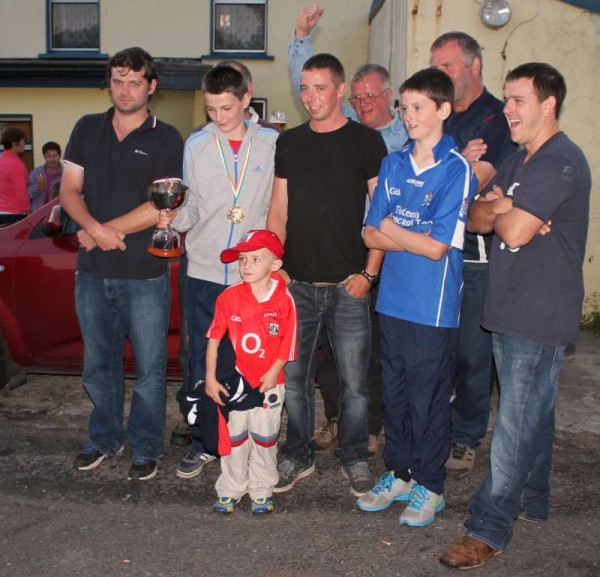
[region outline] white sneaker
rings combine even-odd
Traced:
[[[438,513],[445,507],[445,501],[443,495],[439,495],[428,490],[420,484],[415,482],[409,503],[400,518],[400,525],[404,524],[415,527],[420,527],[428,525],[434,522],[436,513]]]
[[[407,482],[395,477],[393,471],[389,471],[382,475],[377,485],[358,499],[356,503],[361,510],[369,512],[374,512],[386,509],[395,501],[409,501],[415,482],[412,480]]]

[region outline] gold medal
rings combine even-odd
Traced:
[[[245,219],[245,214],[242,208],[238,205],[234,205],[227,210],[227,219],[231,222],[235,224],[239,224]]]

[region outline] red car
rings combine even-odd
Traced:
[[[83,344],[74,305],[74,277],[78,247],[75,223],[66,216],[56,199],[18,223],[0,228],[0,390],[10,381],[11,389],[26,381],[26,372],[45,372],[77,374],[82,372]],[[177,284],[178,259],[172,259],[170,265],[172,292],[172,308],[168,339],[168,373],[173,376],[181,374],[178,359],[179,337],[179,310]],[[128,372],[133,372],[134,364],[131,349],[126,345],[125,362]]]

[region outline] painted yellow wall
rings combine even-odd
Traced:
[[[0,58],[37,58],[38,54],[46,52],[46,0],[1,0],[0,5],[0,21],[2,33],[0,35]]]
[[[393,25],[401,20],[399,15],[405,0],[387,0],[384,9],[373,22],[370,35],[379,35],[389,29],[389,17],[391,6],[397,11],[392,28],[398,38],[404,36],[407,50],[406,73],[410,74],[428,65],[430,44],[439,34],[453,30],[461,30],[475,37],[483,48],[483,74],[486,87],[501,99],[503,80],[508,70],[528,61],[545,61],[558,68],[565,77],[568,92],[561,116],[561,128],[584,150],[592,169],[593,184],[590,227],[586,260],[584,268],[587,294],[600,290],[600,199],[598,194],[600,190],[600,144],[596,137],[600,132],[600,120],[596,114],[597,90],[597,64],[600,60],[600,14],[589,12],[556,0],[511,1],[512,17],[506,26],[498,30],[491,30],[483,26],[479,19],[480,2],[476,0],[421,0],[417,3],[408,2],[405,27]],[[390,57],[383,48],[371,42],[372,58],[379,60]],[[395,69],[400,69],[403,63],[394,62]],[[413,5],[418,6],[416,14],[411,14]],[[436,13],[440,5],[441,13]]]
[[[112,24],[102,27],[102,50],[112,53],[126,46],[139,44],[155,56],[164,56],[198,58],[210,52],[210,1],[186,0],[127,0],[102,0],[102,20]],[[248,59],[243,62],[251,69],[255,84],[255,97],[267,98],[268,115],[275,109],[287,110],[289,127],[305,121],[306,117],[303,109],[290,87],[287,68],[287,48],[292,37],[297,17],[302,7],[311,3],[306,0],[270,0],[268,7],[268,53],[275,57],[273,61]],[[315,48],[319,51],[332,53],[339,56],[349,75],[361,64],[365,63],[368,40],[368,26],[367,17],[371,0],[323,0],[319,3],[325,10],[322,25],[315,37]],[[206,58],[204,62],[214,65],[219,61]],[[147,14],[151,18],[139,18],[141,13]],[[127,26],[114,23],[127,22]]]
[[[269,5],[269,52],[275,56],[275,60],[271,62],[262,61],[246,61],[253,74],[255,82],[255,96],[268,98],[268,113],[276,109],[286,110],[288,114],[288,126],[293,126],[305,121],[307,116],[297,96],[293,93],[289,80],[287,61],[287,50],[292,37],[298,15],[302,7],[314,3],[306,0],[270,0]],[[313,46],[317,52],[330,52],[340,59],[349,78],[357,67],[367,62],[368,42],[368,12],[372,0],[322,0],[318,3],[326,10],[313,36]]]
[[[0,114],[30,114],[33,118],[34,161],[36,165],[43,164],[42,145],[49,140],[53,140],[65,147],[75,122],[83,115],[106,110],[111,105],[107,92],[99,89],[20,89],[2,88],[0,92]],[[194,117],[194,92],[165,91],[156,95],[151,102],[152,112],[162,120],[176,126],[185,139],[193,128],[199,123]]]
[[[199,58],[210,52],[210,0],[101,0],[101,52],[110,54],[129,46],[140,45],[156,57]],[[267,98],[269,115],[272,109],[285,109],[288,113],[288,127],[304,121],[306,117],[303,109],[290,87],[287,68],[287,49],[301,8],[310,3],[305,0],[269,0],[268,51],[275,60],[244,60],[245,64],[251,69],[255,82],[255,96]],[[329,52],[339,56],[349,76],[361,64],[366,62],[369,32],[367,18],[371,0],[321,0],[325,12],[321,25],[315,36],[316,51]],[[3,0],[0,4],[0,22],[18,21],[20,26],[4,27],[0,40],[0,58],[35,58],[46,50],[45,28],[46,22],[46,0]],[[195,118],[204,118],[203,112],[196,107]],[[205,59],[206,64],[217,64],[217,60]]]

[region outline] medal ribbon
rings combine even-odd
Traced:
[[[214,138],[226,176],[227,175],[234,197],[234,205],[236,205],[245,179],[251,147],[251,141],[249,142],[247,151],[241,170],[239,177],[236,183],[229,173],[226,162],[222,145],[217,136],[214,134]]]

